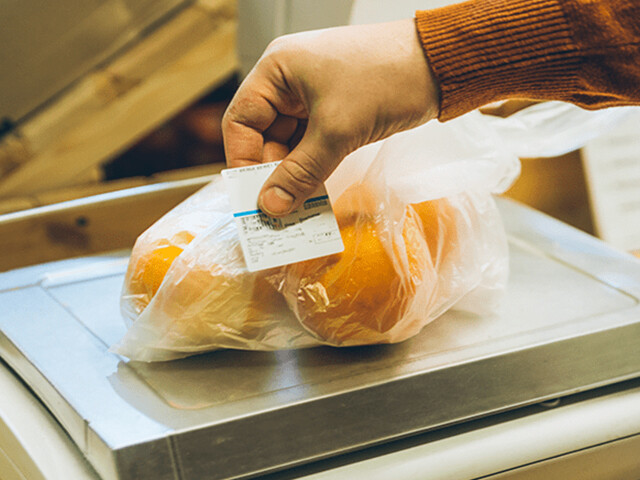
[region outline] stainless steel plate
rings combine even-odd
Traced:
[[[342,349],[323,348],[269,353],[224,351],[157,365],[128,362],[107,350],[125,331],[117,306],[128,252],[118,252],[31,267],[0,274],[0,354],[46,404],[104,479],[175,479],[228,478],[266,472],[563,395],[640,376],[640,262],[558,222],[512,202],[499,201],[510,238],[512,274],[506,298],[497,314],[483,318],[451,311],[424,329],[420,335],[402,344]]]

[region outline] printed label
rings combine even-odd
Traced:
[[[223,170],[222,175],[229,191],[231,207],[238,230],[241,246],[248,270],[253,272],[341,252],[344,248],[336,220],[326,190],[322,187],[298,209],[285,217],[279,218],[270,217],[257,208],[258,195],[264,183],[279,162],[271,162],[263,164]]]

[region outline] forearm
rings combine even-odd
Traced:
[[[440,87],[440,120],[447,120],[494,101],[512,98],[568,101],[586,108],[600,108],[617,105],[640,104],[640,2],[633,0],[474,0],[440,9],[417,12],[416,23],[425,54]]]

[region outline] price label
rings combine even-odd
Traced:
[[[272,218],[257,208],[258,195],[264,183],[279,162],[270,162],[264,164],[223,170],[222,174],[229,193],[231,206],[239,234],[242,251],[249,271],[257,271],[338,253],[344,250],[338,226],[327,194],[323,185],[298,209],[283,218]]]

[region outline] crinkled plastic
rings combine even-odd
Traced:
[[[218,178],[168,213],[138,238],[131,255],[121,300],[122,311],[130,326],[126,334],[111,350],[135,360],[154,361],[167,360],[221,348],[264,350],[304,348],[322,344],[340,346],[399,342],[416,334],[451,307],[483,314],[495,308],[505,288],[508,275],[508,252],[505,232],[492,195],[505,191],[519,174],[519,162],[508,140],[510,134],[528,138],[527,128],[544,130],[544,123],[522,112],[515,123],[502,122],[474,112],[444,124],[434,122],[363,148],[346,158],[326,183],[346,247],[342,253],[252,274],[247,270],[222,179]],[[564,138],[537,143],[546,153],[562,151]]]
[[[266,280],[267,272],[251,273],[246,268],[222,178],[217,176],[213,181],[165,215],[138,238],[132,252],[125,279],[121,301],[121,310],[129,325],[127,333],[111,350],[135,360],[150,361],[170,360],[197,353],[223,348],[266,350],[309,347],[318,343],[299,324],[281,296]]]
[[[472,311],[482,312],[495,303],[507,280],[508,262],[505,234],[491,193],[506,188],[518,173],[518,160],[495,146],[500,139],[471,117],[454,123],[427,125],[362,149],[345,160],[327,185],[346,247],[343,253],[256,273],[247,270],[222,179],[217,176],[211,183],[171,211],[139,237],[132,252],[121,299],[122,312],[129,324],[128,332],[112,350],[131,359],[149,361],[167,360],[221,348],[260,350],[302,348],[323,344],[339,346],[399,342],[412,336],[456,303]]]
[[[582,147],[590,140],[602,135],[613,128],[632,111],[638,111],[638,107],[616,107],[592,111],[584,109],[570,103],[558,102],[539,102],[519,111],[505,118],[490,116],[484,116],[485,122],[500,135],[505,148],[520,158],[549,157],[564,154]]]

